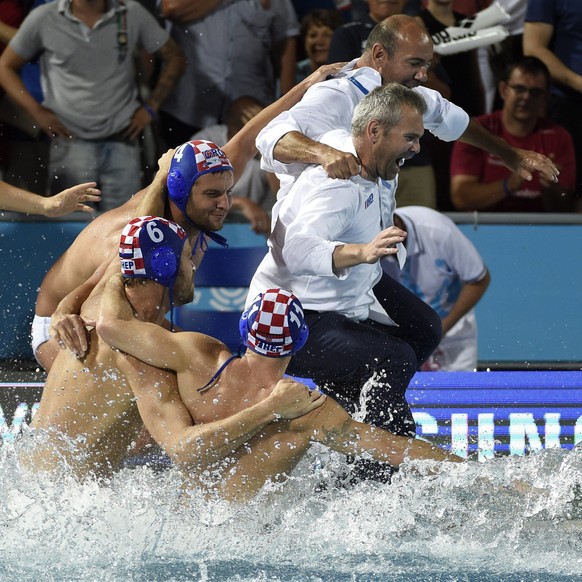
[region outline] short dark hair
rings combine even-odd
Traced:
[[[304,16],[301,22],[301,31],[300,29],[301,38],[304,39],[309,29],[312,25],[319,26],[328,26],[332,31],[344,24],[343,18],[340,12],[335,9],[312,9]]]
[[[519,69],[524,72],[534,75],[542,75],[546,80],[546,85],[549,85],[551,80],[551,75],[549,70],[545,63],[535,56],[527,56],[508,64],[505,70],[501,81],[507,82],[514,70]]]

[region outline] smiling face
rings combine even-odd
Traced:
[[[305,37],[304,46],[306,54],[313,65],[316,68],[327,63],[327,60],[329,48],[333,31],[329,26],[322,25],[314,23],[308,29]]]
[[[400,121],[390,129],[386,131],[377,121],[373,120],[368,124],[368,137],[372,143],[370,160],[367,166],[371,178],[375,179],[379,177],[384,180],[390,180],[395,178],[404,162],[412,157],[420,151],[419,139],[424,132],[422,113],[407,104],[402,107]]]
[[[428,72],[433,56],[433,46],[432,39],[418,23],[412,22],[401,30],[394,48],[394,53],[391,57],[384,48],[378,44],[374,45],[372,52],[374,67],[380,74],[384,84],[395,82],[410,88],[414,88],[427,81]]]
[[[232,188],[234,184],[234,175],[232,171],[218,171],[200,176],[193,185],[187,207],[187,215],[202,231],[217,231],[221,229],[232,204]]]

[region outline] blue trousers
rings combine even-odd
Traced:
[[[352,414],[359,402],[360,394],[365,383],[375,375],[374,381],[367,394],[365,422],[378,426],[399,435],[414,436],[416,429],[410,408],[405,397],[405,392],[414,374],[439,344],[442,334],[441,320],[435,311],[397,281],[385,274],[373,290],[378,300],[398,326],[385,325],[371,320],[355,321],[335,312],[319,312],[307,310],[305,316],[310,329],[310,335],[304,348],[293,358],[288,370],[289,374],[312,379],[327,393],[333,397]]]

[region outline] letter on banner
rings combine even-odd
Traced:
[[[526,447],[525,441],[527,436],[531,451],[538,451],[542,449],[542,446],[538,431],[537,426],[531,413],[510,413],[509,417],[510,423],[510,454],[515,455],[525,455]]]

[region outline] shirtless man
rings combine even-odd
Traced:
[[[173,373],[155,368],[109,347],[91,327],[89,334],[89,348],[85,357],[77,358],[68,350],[59,350],[47,379],[39,406],[31,426],[35,429],[34,446],[23,454],[23,461],[30,469],[52,471],[63,468],[81,479],[92,476],[105,480],[119,467],[142,426],[134,395],[143,391],[153,394],[175,393],[175,377]],[[190,301],[193,295],[191,247],[184,230],[176,224],[157,217],[145,217],[133,220],[123,230],[119,251],[126,285],[124,294],[130,314],[134,310],[137,317],[157,328],[172,303],[179,304]],[[237,446],[250,438],[268,423],[278,418],[290,419],[309,411],[323,403],[323,398],[309,392],[303,386],[282,382],[265,398],[258,398],[223,421],[202,426],[190,426],[182,435],[180,454],[185,459],[201,458],[206,448],[199,443],[214,444],[225,439]],[[95,321],[98,313],[100,295],[109,277],[99,282],[81,309],[81,317],[87,322]],[[119,258],[107,273],[119,273]],[[161,411],[173,403],[160,401]],[[213,460],[218,452],[211,451]]]
[[[187,476],[188,483],[230,500],[243,501],[253,497],[268,480],[283,481],[303,456],[312,442],[320,442],[337,451],[350,455],[368,453],[376,460],[398,466],[407,459],[427,459],[461,461],[461,459],[421,440],[394,435],[381,429],[355,421],[330,397],[310,413],[291,420],[282,419],[266,424],[243,446],[241,441],[235,442],[218,433],[212,440],[198,439],[199,454],[191,455],[191,431],[196,427],[211,426],[269,398],[283,386],[304,386],[283,376],[291,357],[302,347],[308,336],[301,303],[290,291],[271,289],[259,295],[240,320],[241,338],[248,349],[243,356],[233,355],[223,343],[209,336],[192,332],[171,333],[159,326],[139,320],[134,314],[121,276],[115,274],[109,281],[102,297],[97,330],[99,335],[113,346],[151,365],[177,371],[177,386],[154,387],[139,381],[134,389],[140,414],[153,437]]]
[[[48,371],[59,349],[59,340],[62,348],[67,345],[81,355],[88,348],[83,328],[83,323],[77,316],[67,315],[77,312],[86,296],[78,296],[75,307],[70,305],[51,323],[51,318],[63,298],[89,279],[102,263],[110,261],[115,256],[120,232],[131,219],[140,215],[159,215],[175,221],[185,229],[193,245],[201,231],[209,232],[219,230],[230,207],[230,189],[242,172],[247,162],[256,154],[255,139],[261,128],[271,119],[297,102],[309,87],[338,69],[337,65],[328,65],[321,68],[251,120],[242,130],[225,145],[223,149],[232,167],[227,176],[214,173],[203,176],[198,183],[192,182],[191,188],[200,190],[200,196],[180,197],[183,203],[181,208],[167,198],[167,179],[171,154],[165,154],[160,163],[160,169],[150,186],[138,193],[122,206],[101,215],[87,226],[79,235],[68,250],[61,256],[49,271],[42,282],[37,299],[32,330],[32,347],[38,361]],[[200,199],[206,200],[202,211],[207,217],[195,217],[194,213]],[[200,262],[203,254],[199,252],[195,259]],[[210,222],[201,222],[205,218]]]

